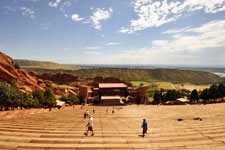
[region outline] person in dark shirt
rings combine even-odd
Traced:
[[[147,134],[147,123],[146,119],[143,119],[142,127],[143,129],[143,135],[142,135],[144,138],[145,134],[146,132]]]

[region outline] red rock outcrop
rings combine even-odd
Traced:
[[[42,90],[45,90],[43,89],[47,86],[49,86],[43,82],[40,84],[39,84],[37,79],[36,76],[32,76],[28,73],[25,71],[21,69],[15,69],[14,65],[13,64],[13,59],[5,54],[1,52],[0,53],[0,81],[3,82],[11,83],[14,79],[16,81],[17,85],[22,91],[30,93],[34,90],[38,88]]]
[[[0,81],[5,82],[5,81],[8,82],[12,82],[10,81],[15,80],[19,77],[18,76],[17,72],[15,72],[15,68],[13,66],[13,62],[12,58],[11,58],[3,53],[0,52]]]
[[[56,83],[68,83],[73,82],[80,81],[79,77],[71,75],[72,74],[64,73],[58,73],[54,74],[50,73],[45,73],[41,75],[40,74],[39,78],[44,80],[48,80]]]
[[[32,71],[30,71],[29,74],[30,75],[33,77],[37,78],[38,76],[38,74],[36,72]]]

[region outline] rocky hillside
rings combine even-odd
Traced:
[[[49,81],[38,80],[35,75],[34,77],[25,71],[21,69],[17,69],[15,68],[13,63],[13,59],[7,55],[1,52],[0,53],[0,82],[6,82],[10,84],[13,80],[16,81],[17,85],[22,91],[30,93],[34,90],[38,88],[40,89],[44,89],[46,86],[50,86],[51,83],[47,82]]]

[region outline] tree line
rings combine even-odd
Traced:
[[[44,91],[39,89],[34,90],[32,93],[33,94],[28,94],[21,91],[17,86],[15,81],[13,81],[10,87],[8,84],[0,82],[0,110],[13,110],[18,108],[22,109],[23,108],[27,109],[34,108],[49,108],[49,110],[54,107],[56,106],[56,100],[55,95],[51,88],[50,87],[46,87]],[[63,96],[59,99],[63,101],[64,101],[70,105],[78,104],[83,102],[83,99],[71,94],[67,95],[69,96]]]
[[[153,97],[154,100],[153,103],[154,104],[164,103],[168,101],[173,101],[179,98],[187,97],[190,101],[190,103],[198,103],[200,99],[202,99],[204,103],[216,102],[216,98],[217,99],[225,97],[225,85],[222,83],[218,85],[216,84],[211,85],[210,88],[207,88],[201,91],[198,91],[195,89],[191,91],[185,89],[179,90],[170,90],[166,91],[163,89],[155,91],[155,93]]]

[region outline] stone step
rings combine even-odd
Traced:
[[[64,144],[60,144],[50,143],[52,144],[46,143],[36,143],[20,144],[17,146],[11,146],[15,144],[12,143],[7,145],[2,146],[2,143],[0,143],[0,145],[1,147],[19,150],[27,149],[46,149],[44,150],[53,149],[59,150],[64,149],[86,149],[84,150],[89,149],[156,149],[154,150],[163,149],[169,149],[167,150],[174,149],[208,149],[213,146],[211,142],[200,142],[202,143],[196,142],[188,142],[188,143],[180,145],[175,145],[170,143],[166,144],[154,144],[150,143],[142,144],[100,144],[85,144],[87,143],[81,144],[72,143]],[[220,148],[224,148],[225,146],[224,144],[217,144],[216,146]]]
[[[48,150],[53,150],[51,149],[58,150],[69,150],[80,149],[84,150],[99,149],[122,149],[120,150],[129,149],[146,149],[149,147],[146,145],[139,145],[121,144],[88,144],[90,145],[84,144],[86,145],[82,144],[43,144],[29,143],[27,144],[22,144],[18,146],[14,147],[13,146],[9,146],[9,148],[13,148],[17,150],[35,150],[39,149]]]
[[[193,108],[188,106],[160,107],[159,108],[152,106],[128,106],[116,111],[114,115],[110,114],[106,115],[105,111],[107,107],[85,107],[82,111],[80,108],[72,109],[68,109],[37,114],[35,111],[31,114],[26,113],[21,116],[17,114],[16,117],[6,118],[1,118],[0,125],[0,149],[21,150],[30,150],[28,149],[40,150],[57,149],[55,150],[76,149],[151,149],[155,150],[164,149],[172,150],[177,149],[200,149],[204,150],[215,149],[221,150],[224,149],[225,143],[225,120],[224,116],[217,116],[224,113],[222,109],[214,111],[213,113],[218,113],[215,118],[208,110],[206,111],[199,110],[202,106],[197,107],[195,115],[194,115],[192,111],[184,111],[183,107]],[[83,135],[86,129],[85,126],[88,120],[83,118],[83,114],[87,109],[91,110],[93,108],[97,111],[94,115],[94,124],[95,136],[90,136],[91,132],[87,137]],[[144,138],[139,136],[142,132],[140,126],[143,116],[145,116],[150,123],[148,133]],[[193,116],[198,116],[202,117],[204,121],[199,121],[193,120]],[[179,122],[176,120],[178,116],[183,117],[185,121]],[[133,109],[137,109],[134,114]],[[202,113],[203,117],[198,113]],[[177,113],[176,116],[172,113]]]
[[[4,137],[0,137],[0,141],[3,142],[8,142],[27,143],[33,143],[58,144],[68,144],[72,143],[81,144],[119,144],[117,143],[124,144],[140,144],[149,143],[154,144],[152,143],[159,144],[166,144],[175,142],[177,143],[181,143],[181,144],[195,141],[199,142],[203,142],[203,143],[208,142],[212,142],[223,143],[224,141],[224,137],[221,141],[221,136],[216,138],[201,137],[195,138],[181,138],[165,139],[157,138],[159,139],[143,138],[142,137],[138,139],[136,138],[131,139],[119,138],[112,138],[92,137],[92,136],[81,138],[70,138],[66,137],[61,139],[57,138],[40,138],[20,137],[12,137],[2,136]]]

